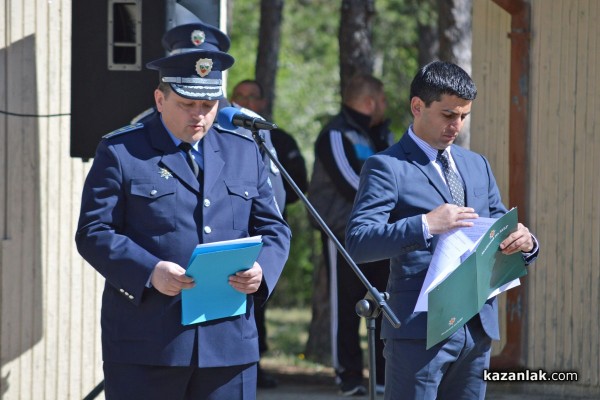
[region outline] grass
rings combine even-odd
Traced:
[[[311,317],[310,308],[281,308],[269,307],[266,312],[267,326],[267,339],[269,350],[261,358],[261,365],[270,370],[276,370],[282,373],[299,373],[321,375],[333,377],[334,373],[330,365],[326,365],[307,360],[304,354],[305,346],[307,341]],[[361,343],[364,353],[364,359],[367,360],[367,341],[365,324],[361,322]]]
[[[309,308],[291,308],[293,309],[273,308],[269,307],[266,313],[269,351],[261,357],[261,365],[271,369],[285,369],[293,367],[320,372],[327,370],[330,367],[307,360],[304,356],[305,345],[308,338],[308,334],[311,316]]]

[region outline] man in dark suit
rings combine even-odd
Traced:
[[[438,235],[453,229],[473,226],[468,220],[479,216],[497,218],[508,212],[504,206],[488,161],[482,156],[453,144],[471,110],[472,101],[476,98],[476,87],[469,75],[457,65],[443,62],[433,62],[422,68],[411,83],[410,105],[414,121],[400,141],[388,149],[369,158],[362,171],[357,196],[347,229],[346,248],[357,263],[391,258],[391,268],[387,289],[390,295],[389,304],[402,323],[400,328],[394,329],[385,318],[381,337],[385,340],[386,374],[385,399],[484,399],[486,384],[482,377],[484,369],[489,367],[491,340],[499,339],[496,298],[488,300],[480,312],[449,338],[426,351],[426,313],[413,313],[415,305],[437,242]],[[518,223],[518,229],[500,244],[500,251],[506,254],[521,252],[528,265],[538,256],[538,242],[524,225]]]
[[[221,73],[235,62],[228,54],[217,51],[199,50],[169,56],[149,63],[147,68],[160,70],[160,83],[154,94],[158,114],[144,122],[123,128],[105,136],[98,147],[95,158],[84,185],[76,241],[79,252],[106,280],[102,301],[101,323],[106,399],[253,399],[256,395],[256,364],[259,358],[257,332],[254,317],[254,293],[266,299],[274,289],[288,255],[290,232],[275,204],[267,173],[256,144],[249,138],[229,132],[217,132],[212,125],[217,113],[219,99],[224,98]],[[193,280],[184,273],[196,244],[262,235],[263,247],[253,267],[229,277],[229,285],[247,295],[246,314],[193,325],[181,325],[181,291],[194,286]]]

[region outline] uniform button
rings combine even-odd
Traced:
[[[211,233],[212,229],[211,230],[210,226],[205,226],[204,228],[204,232],[208,234]]]
[[[203,201],[204,207],[209,207],[211,203],[209,199],[204,199],[204,203]]]
[[[120,291],[122,293],[124,293],[124,289],[121,288]]]
[[[248,191],[245,191],[244,194],[247,198],[249,194]]]
[[[157,190],[153,189],[150,193],[151,196],[155,196],[157,194]]]
[[[134,296],[130,295],[129,294],[129,299],[133,300],[134,298]]]

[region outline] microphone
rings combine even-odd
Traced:
[[[235,107],[224,107],[219,112],[217,118],[218,123],[222,128],[233,130],[236,126],[248,129],[256,128],[257,129],[268,130],[276,129],[278,127],[276,124],[266,121],[257,114],[251,115],[246,114],[241,110]]]

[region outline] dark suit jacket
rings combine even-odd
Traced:
[[[423,232],[421,215],[445,203],[451,203],[452,199],[447,185],[425,154],[406,132],[399,142],[388,149],[369,158],[363,168],[357,195],[346,233],[346,248],[357,264],[388,258],[392,259],[387,291],[390,295],[388,303],[403,325],[399,329],[393,328],[384,317],[383,338],[404,338],[421,339],[426,337],[426,313],[413,313],[416,302],[436,245],[436,236],[431,240],[426,241]],[[451,151],[454,161],[465,183],[466,205],[475,209],[479,216],[497,218],[508,211],[501,201],[501,197],[488,161],[483,156],[453,144]],[[487,301],[479,315],[486,333],[493,339],[499,339],[497,302],[495,298]],[[531,262],[537,254],[533,254],[525,262]]]
[[[185,268],[195,246],[200,243],[262,235],[263,247],[257,261],[263,269],[263,281],[260,291],[265,298],[271,293],[281,273],[289,251],[290,231],[275,207],[265,168],[255,143],[250,139],[231,133],[218,133],[211,129],[202,141],[204,160],[203,196],[198,182],[157,115],[145,123],[126,128],[124,133],[109,135],[99,144],[95,158],[84,185],[76,242],[80,254],[106,279],[101,314],[103,357],[104,361],[153,365],[190,366],[196,351],[198,367],[239,365],[257,361],[259,357],[256,328],[253,316],[253,296],[248,296],[248,308],[245,315],[189,326],[182,326],[180,296],[166,296],[147,286],[152,270],[159,260],[173,261]]]

